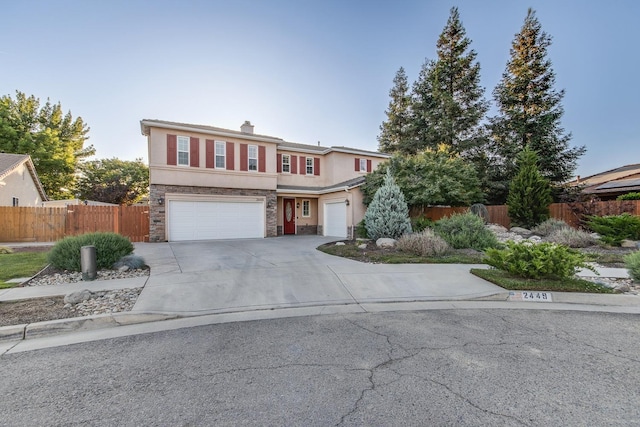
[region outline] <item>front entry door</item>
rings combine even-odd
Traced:
[[[295,217],[296,213],[295,208],[295,199],[283,199],[284,223],[284,235],[291,234],[295,234]]]

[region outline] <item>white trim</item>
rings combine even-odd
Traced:
[[[227,156],[226,149],[226,142],[224,141],[214,140],[214,167],[215,169],[219,169],[226,170],[226,160]],[[223,166],[218,168],[217,161],[218,154],[217,150],[218,144],[221,144],[223,148],[223,155],[222,153],[223,161]]]
[[[303,218],[311,218],[311,210],[310,199],[303,199],[302,202],[302,209],[301,207],[302,212],[301,214]],[[308,211],[306,216],[304,213],[304,207],[305,201],[308,205]]]
[[[315,176],[315,158],[313,157],[305,157],[305,175],[308,176]],[[311,168],[311,172],[309,174],[309,168]],[[310,164],[309,166],[309,161],[311,161]]]
[[[259,136],[241,133],[226,132],[222,131],[208,130],[190,126],[185,126],[170,124],[148,120],[141,120],[141,134],[148,137],[150,134],[149,128],[168,129],[203,134],[232,138],[272,143],[278,144],[284,141],[280,138]]]
[[[190,137],[182,135],[177,135],[176,140],[176,166],[190,166]],[[180,163],[180,153],[185,153],[185,151],[187,155],[186,160],[187,158],[186,164]],[[180,150],[180,146],[181,138],[184,143],[185,138],[187,146],[186,151]]]
[[[322,150],[316,150],[294,147],[279,145],[278,144],[277,151],[281,152],[286,151],[305,153],[313,154],[318,155],[326,155],[332,152],[336,152],[350,154],[367,157],[371,157],[387,159],[391,158],[392,156],[388,154],[382,153],[378,153],[358,151],[357,149],[339,148],[335,148],[333,147]]]
[[[291,155],[289,154],[281,154],[281,173],[285,173],[290,174],[291,172]],[[288,159],[288,164],[286,165],[290,168],[289,169],[288,171],[284,171],[285,162],[284,164],[285,155]]]
[[[247,147],[247,171],[250,172],[258,172],[259,166],[259,153],[258,146],[254,144],[249,144]],[[251,169],[251,159],[255,159],[255,169]],[[255,148],[255,157],[251,157],[251,148]]]
[[[369,159],[363,158],[359,158],[359,171],[360,173],[365,172],[366,174],[367,170],[367,160]],[[364,170],[363,167],[363,161],[364,163]]]

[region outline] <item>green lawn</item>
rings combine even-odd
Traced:
[[[0,254],[0,289],[12,287],[18,285],[13,283],[7,285],[6,281],[14,278],[31,277],[47,265],[47,252],[19,252],[11,254]]]
[[[559,292],[607,293],[615,293],[612,289],[597,284],[592,282],[580,279],[567,279],[563,280],[543,279],[538,280],[532,279],[525,279],[510,275],[503,271],[495,269],[471,269],[471,273],[508,290],[554,291]]]

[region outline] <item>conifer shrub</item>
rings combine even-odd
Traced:
[[[421,232],[426,229],[434,226],[434,221],[426,217],[417,217],[411,219],[412,230],[417,233]]]
[[[530,229],[548,219],[549,217],[549,206],[552,201],[551,189],[549,181],[543,177],[538,168],[538,156],[536,152],[527,147],[519,153],[516,161],[517,173],[511,182],[509,188],[509,193],[507,198],[508,212],[512,226],[517,226]]]
[[[571,228],[567,223],[562,220],[557,219],[553,218],[549,218],[531,229],[534,234],[541,236],[547,236],[556,231],[564,229]]]
[[[360,238],[365,239],[369,238],[366,228],[365,218],[356,225],[356,228],[355,233],[357,238]]]
[[[625,265],[629,272],[630,277],[636,282],[640,282],[640,251],[636,251],[632,253],[625,256],[624,259]]]
[[[550,233],[546,238],[547,241],[567,246],[573,248],[583,248],[592,246],[597,244],[598,240],[589,233],[582,230],[579,230],[568,227],[566,228],[561,228]]]
[[[449,244],[441,237],[435,234],[433,230],[429,228],[425,228],[422,232],[403,235],[398,241],[396,246],[399,250],[421,256],[427,257],[440,256],[446,254],[450,249]]]
[[[108,269],[117,261],[133,252],[133,244],[125,237],[116,233],[104,232],[97,232],[74,236],[66,237],[55,244],[48,255],[48,260],[54,267],[62,270],[77,271],[81,271],[81,246],[95,246],[96,250],[96,265],[98,269]]]
[[[508,241],[506,249],[487,249],[485,261],[488,265],[518,277],[529,279],[568,279],[573,277],[579,269],[585,268],[595,271],[593,267],[587,264],[586,255],[562,245],[546,242],[535,244],[528,242],[517,242]]]
[[[615,246],[620,246],[621,242],[626,239],[635,240],[640,240],[640,217],[632,215],[628,213],[624,213],[620,215],[598,216],[589,216],[587,222],[587,226],[593,231],[599,234],[601,240],[605,243]]]
[[[377,190],[372,201],[369,205],[364,217],[366,230],[370,238],[374,240],[381,238],[389,238],[398,239],[404,234],[412,232],[408,207],[403,194],[388,169],[384,180],[384,184]]]
[[[497,247],[499,243],[494,233],[485,227],[484,221],[478,216],[470,212],[459,213],[443,218],[436,222],[435,227],[435,232],[439,235],[452,247],[456,249],[461,249],[470,248],[481,251],[493,247]]]
[[[143,269],[147,266],[143,257],[133,254],[124,256],[114,263],[112,267],[114,269],[118,269],[122,267],[127,266],[128,268],[133,270],[138,269]]]

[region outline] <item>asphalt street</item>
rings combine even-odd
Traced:
[[[392,425],[489,425],[493,426],[604,425],[638,425],[640,421],[640,326],[637,315],[587,312],[469,309],[312,316],[208,325],[3,355],[0,359],[0,426],[60,425],[135,426],[287,425],[291,426]]]

